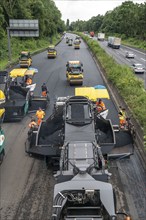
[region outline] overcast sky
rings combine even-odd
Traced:
[[[102,15],[104,15],[107,11],[112,10],[116,7],[121,5],[125,0],[54,0],[57,7],[60,11],[62,15],[62,20],[66,21],[68,18],[70,22],[80,20],[89,20],[91,17],[96,16],[99,14]],[[144,0],[133,0],[134,3],[143,3],[146,1]]]

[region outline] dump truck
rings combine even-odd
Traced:
[[[58,99],[57,104],[53,113],[47,120],[42,122],[37,130],[31,131],[28,136],[25,149],[28,154],[33,155],[37,155],[45,157],[47,166],[52,167],[55,173],[54,176],[57,182],[54,188],[53,207],[51,220],[80,219],[88,220],[89,219],[109,219],[113,220],[117,219],[118,215],[123,215],[123,220],[128,220],[131,218],[124,212],[117,212],[116,207],[116,203],[114,187],[108,182],[110,175],[108,171],[108,165],[107,160],[113,159],[114,157],[119,158],[133,154],[133,146],[129,147],[129,151],[125,152],[125,146],[132,145],[132,138],[129,131],[116,131],[113,126],[110,119],[104,119],[98,115],[98,118],[96,115],[91,101],[83,96],[71,96]],[[110,153],[117,148],[117,152],[112,154]],[[123,142],[123,136],[125,136],[125,140]]]
[[[30,54],[31,53],[27,51],[23,51],[20,53],[19,62],[20,67],[28,68],[29,67],[32,65],[32,59]]]
[[[1,109],[0,107],[0,165],[2,163],[5,153],[5,137],[4,132],[2,128],[2,124],[4,119],[5,111],[5,109]]]
[[[97,40],[102,41],[104,41],[105,37],[105,33],[98,33]]]
[[[111,37],[108,37],[108,46],[115,49],[119,49],[121,45],[121,38],[113,37],[109,36]]]
[[[66,65],[66,75],[67,81],[68,81],[70,85],[82,85],[83,83],[83,65],[81,61],[68,61]]]

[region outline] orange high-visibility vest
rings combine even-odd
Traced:
[[[125,117],[121,115],[122,116],[119,116],[120,125],[125,125],[126,123]]]
[[[47,91],[42,91],[42,96],[46,97],[47,95]]]
[[[99,102],[96,102],[97,109],[99,107],[101,107],[101,110],[105,110],[106,109],[105,105],[101,100],[100,104]]]
[[[39,119],[43,119],[45,115],[45,113],[42,109],[41,112],[39,109],[36,113],[37,118]]]

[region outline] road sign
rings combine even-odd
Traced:
[[[9,27],[7,27],[8,44],[9,61],[11,61],[11,47],[10,36],[17,37],[39,37],[39,25],[38,20],[33,20],[17,19],[10,19],[9,22]]]
[[[21,37],[39,37],[39,27],[38,20],[33,20],[17,19],[11,19],[9,20],[9,24],[10,26],[8,28],[10,32],[10,36]]]

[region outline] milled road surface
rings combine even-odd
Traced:
[[[53,196],[53,188],[55,181],[51,169],[48,171],[45,165],[45,161],[33,158],[25,154],[25,141],[27,137],[28,125],[31,115],[27,115],[21,122],[4,124],[4,128],[6,136],[6,155],[0,169],[0,220],[49,220],[51,215],[52,202]],[[46,119],[50,114],[53,107],[54,101],[57,96],[65,96],[74,94],[74,86],[70,87],[66,81],[65,71],[66,67],[66,62],[69,60],[80,60],[83,62],[84,72],[84,86],[94,86],[98,84],[104,84],[99,72],[93,60],[84,43],[82,41],[80,50],[74,50],[73,47],[66,46],[65,39],[57,47],[58,55],[56,59],[47,59],[47,52],[44,52],[33,57],[33,66],[39,70],[34,79],[37,84],[36,95],[41,94],[41,90],[40,87],[44,81],[46,82],[50,92],[51,101],[49,107],[46,112]],[[112,161],[110,171],[113,174],[110,181],[112,182],[116,192],[117,202],[117,210],[127,210],[132,216],[132,220],[146,220],[146,174],[137,155],[136,149],[134,155],[129,159],[117,161]],[[114,124],[118,124],[118,120],[116,108],[112,102],[112,99],[105,102],[110,111],[109,116]]]

